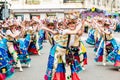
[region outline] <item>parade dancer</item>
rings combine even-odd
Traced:
[[[22,30],[23,28],[23,32],[25,39],[24,41],[26,49],[28,50],[31,40],[31,34],[32,30],[31,32],[32,28],[30,26],[30,21],[24,21],[22,27],[23,25]]]
[[[0,39],[1,37],[0,42],[0,80],[4,80],[13,76],[14,72],[14,69],[12,65],[8,56],[7,49],[7,40],[1,33],[0,35]]]
[[[33,41],[37,50],[39,56],[40,55],[41,55],[40,51],[42,48],[42,41],[44,40],[42,40],[44,36],[45,35],[41,35],[45,32],[43,30],[39,30],[38,26],[39,24],[39,22],[35,21],[35,23],[34,21],[32,25],[33,29],[33,33],[34,33],[33,37]],[[41,38],[41,43],[40,41]]]
[[[53,57],[51,68],[54,70],[50,71],[47,71],[50,73],[47,73],[51,75],[50,76],[46,75],[45,78],[45,80],[50,80],[48,79],[52,80],[50,79],[54,80],[63,78],[62,79],[64,80],[69,79],[76,80],[80,80],[76,73],[77,71],[73,65],[75,65],[75,63],[76,59],[74,59],[72,54],[69,53],[71,53],[70,49],[71,50],[68,45],[69,45],[69,41],[70,37],[67,35],[55,35],[54,37],[57,44],[56,43],[52,51]],[[69,30],[65,30],[65,33],[63,30],[62,34],[76,34],[77,31],[78,33],[78,29],[79,31],[80,25],[79,28],[75,29],[75,31]],[[53,33],[55,33],[54,31]],[[61,31],[60,32],[61,34]]]
[[[98,32],[99,30],[101,37],[100,42],[99,44],[98,42],[99,46],[96,52],[96,56],[95,61],[98,62],[103,62],[103,65],[106,65],[105,61],[106,57],[103,55],[105,55],[106,54],[105,43],[105,36],[104,32],[100,31],[105,28],[103,26],[105,25],[102,25],[106,23],[100,24],[102,23],[98,23],[101,21],[96,22],[98,21],[95,21],[94,24],[96,28],[97,30],[98,28]],[[104,61],[103,59],[103,56],[104,56]]]
[[[28,39],[27,35],[25,38],[19,38],[19,40],[17,40],[17,41],[19,45],[18,44],[19,49],[19,53],[18,56],[20,60],[21,64],[27,64],[28,67],[30,67],[31,58],[30,57],[28,53],[27,46],[26,48],[25,41],[27,37]]]
[[[55,49],[56,51],[55,41],[53,37],[54,37],[54,34],[50,32],[46,31],[46,39],[48,39],[51,45],[50,53],[48,59],[47,68],[45,76],[44,75],[44,80],[52,80],[53,74],[52,75],[53,71],[54,63]],[[55,30],[55,26],[53,21],[51,20],[52,21],[47,21],[47,23],[46,24],[49,29],[54,31]]]
[[[36,35],[36,40],[37,38],[36,43],[36,47],[38,51],[38,54],[41,55],[40,51],[41,51],[43,47],[43,43],[45,36],[45,31],[43,30],[39,30],[39,27],[38,29],[39,31],[38,32]]]
[[[28,30],[29,30],[30,35],[31,33],[31,41],[29,46],[28,51],[30,54],[39,54],[38,51],[38,50],[40,48],[36,47],[36,43],[37,39],[36,40],[36,35],[39,35],[37,34],[38,32],[37,33],[38,27],[38,22],[34,21],[31,21],[30,25]],[[38,38],[38,37],[37,36],[37,38]],[[37,48],[38,48],[38,49],[37,50]]]
[[[16,43],[15,38],[17,38],[19,35],[20,33],[21,32],[15,29],[16,25],[14,24],[12,24],[8,27],[10,27],[10,29],[6,31],[7,38],[8,42],[7,43],[8,49],[14,60],[16,66],[19,67],[20,71],[23,71],[20,61],[18,57],[18,53],[15,51],[14,47],[15,41]]]
[[[95,34],[94,36],[95,31],[92,24],[92,18],[91,21],[86,19],[86,23],[87,23],[89,28],[90,28],[88,33],[88,37],[86,41],[86,43],[90,44],[91,45],[95,45]]]
[[[101,20],[99,17],[96,22],[97,23],[92,23],[94,24],[98,23],[100,25],[98,26],[99,25],[94,26],[95,30],[95,39],[96,37],[95,41],[96,39],[95,45],[94,52],[97,52],[97,50],[99,46],[100,42],[102,39],[102,35],[99,33],[101,33],[99,29],[98,28],[103,25],[104,21],[101,17]]]
[[[103,32],[102,35],[103,33],[103,37],[99,46],[100,46],[98,49],[97,57],[94,59],[99,62],[103,62],[103,66],[104,64],[105,66],[107,61],[113,62],[115,67],[118,67],[118,71],[120,66],[119,63],[120,65],[120,59],[119,50],[120,50],[119,46],[116,41],[113,37],[113,34],[111,29],[110,28],[110,24],[107,20],[104,24],[104,28],[100,28],[101,32]]]

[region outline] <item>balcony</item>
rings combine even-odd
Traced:
[[[25,3],[31,5],[39,5],[40,4],[40,0],[26,0]]]
[[[83,3],[85,1],[83,0],[64,0],[64,3]]]

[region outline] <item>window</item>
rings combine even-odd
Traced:
[[[13,1],[20,1],[18,0],[10,0]]]
[[[32,14],[31,16],[30,14],[30,19],[40,19],[40,15],[36,15]]]
[[[116,8],[116,5],[114,0],[111,2],[111,8]]]
[[[53,0],[42,0],[45,2],[51,2]]]
[[[97,4],[99,7],[100,3],[100,0],[97,0]]]
[[[115,2],[113,2],[113,8],[116,8]]]
[[[64,3],[76,3],[79,2],[77,3],[82,2],[85,0],[64,0]]]
[[[24,15],[15,15],[16,19],[20,21],[22,21],[24,19]]]
[[[55,17],[56,15],[56,13],[47,13],[47,16],[50,17]]]
[[[34,4],[40,4],[40,0],[26,0],[26,4],[31,4],[29,5]]]
[[[120,7],[119,3],[120,5],[120,1],[118,0],[116,2],[116,7],[119,8]]]
[[[119,8],[120,8],[120,4],[119,6],[120,2],[120,1],[117,3],[118,7]]]
[[[95,5],[95,0],[93,0],[93,5]]]
[[[103,6],[107,7],[106,6],[106,2],[103,0]]]

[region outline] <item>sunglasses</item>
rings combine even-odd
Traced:
[[[71,24],[76,24],[76,22],[69,22],[68,25]]]
[[[63,24],[62,23],[58,23],[58,26],[63,26]]]
[[[104,26],[107,27],[110,25],[105,23]]]

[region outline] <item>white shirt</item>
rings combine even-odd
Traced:
[[[6,35],[15,34],[15,35],[19,35],[21,33],[19,32],[21,31],[17,30],[13,32],[10,31],[12,30],[7,30],[6,33]]]
[[[70,38],[69,47],[73,45],[75,40],[75,35],[70,35]]]

